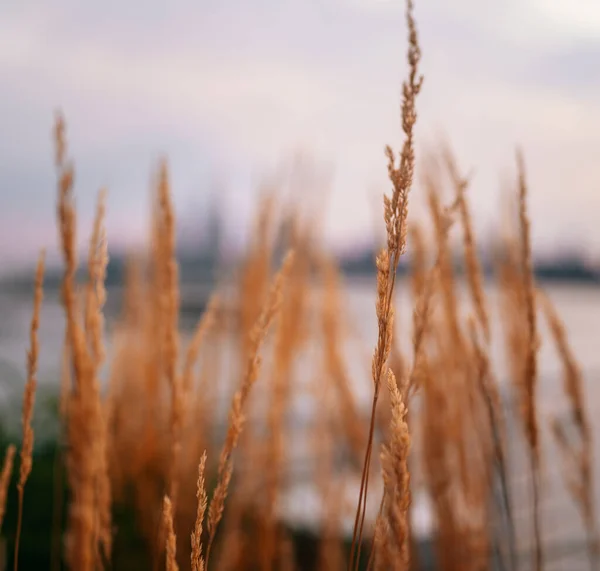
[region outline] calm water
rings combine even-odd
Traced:
[[[600,330],[600,288],[594,287],[560,285],[546,288],[565,323],[570,342],[589,381],[600,373],[600,344],[597,334]],[[350,373],[360,397],[369,398],[369,386],[362,377],[369,374],[369,360],[377,335],[377,330],[374,312],[374,283],[369,280],[348,284],[345,293],[347,316],[352,329],[346,353]],[[26,296],[7,295],[0,292],[0,380],[5,390],[13,388],[18,391],[24,380],[25,355],[28,344],[28,331],[31,314],[31,300]],[[56,296],[48,296],[44,301],[40,326],[40,384],[57,384],[64,325],[63,312]],[[547,334],[545,320],[540,318],[542,344],[539,356],[539,367],[541,379],[541,396],[546,406],[552,406],[551,400],[555,393],[556,381],[561,369],[550,338]],[[497,374],[501,381],[507,377],[507,369],[503,351],[502,332],[497,313],[497,303],[498,291],[493,287],[486,287],[492,313],[492,342],[491,356]],[[398,285],[398,313],[401,343],[409,352],[412,303],[405,283],[400,281]],[[467,315],[471,308],[462,289],[460,299],[463,313]],[[595,390],[593,382],[589,389]]]

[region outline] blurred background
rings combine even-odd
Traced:
[[[55,110],[61,108],[68,120],[72,153],[77,165],[77,192],[82,228],[91,220],[96,193],[102,185],[109,188],[108,232],[113,252],[145,240],[148,219],[147,188],[157,158],[165,154],[170,160],[176,204],[182,231],[187,222],[199,232],[208,213],[220,217],[226,247],[236,250],[244,237],[260,181],[300,151],[317,159],[330,190],[324,203],[326,243],[341,253],[372,246],[374,217],[381,218],[380,195],[387,187],[383,146],[400,144],[399,104],[405,48],[403,3],[395,0],[226,1],[101,2],[5,0],[2,4],[0,56],[2,139],[0,150],[1,272],[33,259],[42,244],[52,252],[57,239],[54,224],[53,155],[50,135]],[[534,247],[538,256],[577,255],[596,264],[600,258],[600,231],[596,222],[600,177],[596,163],[600,135],[599,80],[593,70],[600,51],[600,7],[588,0],[512,0],[494,2],[427,0],[416,5],[427,84],[419,103],[418,151],[447,137],[465,170],[474,169],[470,198],[479,234],[496,224],[501,176],[513,165],[515,145],[523,147],[529,170]]]
[[[381,196],[389,190],[383,145],[399,148],[401,82],[405,72],[404,5],[398,0],[235,0],[103,2],[4,0],[0,10],[0,375],[5,403],[14,402],[22,390],[35,259],[41,247],[48,251],[48,273],[41,327],[40,382],[51,394],[59,379],[63,318],[58,292],[61,268],[55,223],[56,179],[51,132],[56,109],[66,115],[70,155],[74,160],[80,248],[85,253],[99,188],[106,187],[109,252],[107,317],[110,325],[117,315],[126,257],[147,243],[151,211],[150,190],[159,158],[168,157],[177,219],[183,326],[188,335],[215,284],[225,282],[243,255],[265,189],[275,189],[284,222],[286,205],[315,214],[324,248],[336,261],[343,277],[353,340],[344,347],[349,374],[362,410],[370,407],[369,355],[376,338],[374,256],[384,237]],[[423,156],[447,141],[470,180],[468,195],[485,275],[492,275],[494,239],[502,229],[502,194],[515,183],[515,148],[522,149],[526,158],[535,273],[560,311],[586,378],[592,411],[599,395],[600,364],[596,328],[600,320],[600,171],[598,164],[600,133],[600,4],[589,0],[507,0],[503,2],[424,0],[415,5],[426,81],[417,108],[419,117],[416,129],[417,179],[411,196],[410,219],[426,220],[426,202],[420,181]],[[540,359],[543,414],[560,414],[560,362],[549,344],[543,342]],[[316,501],[299,477],[298,486],[290,491],[288,516],[300,522]],[[502,385],[508,375],[499,321],[495,319],[491,356]],[[408,320],[412,306],[405,279],[399,281],[399,314]],[[18,408],[4,413],[6,431],[18,425]],[[562,517],[567,498],[553,497],[553,517]],[[40,441],[55,434],[51,420],[36,435]],[[425,506],[417,516],[426,536],[429,522]],[[493,302],[498,291],[490,280],[485,287]],[[577,535],[564,525],[564,542]],[[357,340],[365,355],[354,350]]]

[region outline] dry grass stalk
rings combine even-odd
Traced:
[[[464,364],[465,360],[459,357],[465,352],[460,328],[448,249],[448,236],[452,223],[452,208],[441,208],[438,185],[432,176],[433,168],[425,177],[431,215],[433,220],[437,253],[435,263],[431,269],[425,271],[422,251],[416,260],[418,269],[417,277],[413,280],[413,291],[416,298],[413,319],[413,367],[407,387],[402,387],[401,393],[408,395],[405,391],[410,387],[423,389],[422,399],[423,411],[421,416],[423,437],[423,456],[426,480],[434,503],[437,522],[440,527],[438,531],[438,547],[445,562],[454,554],[447,550],[458,540],[459,526],[454,510],[454,500],[449,491],[459,483],[456,467],[449,465],[449,449],[457,459],[463,453],[460,444],[461,427],[464,421],[458,414],[458,407],[465,402],[462,396],[466,393]],[[434,295],[439,292],[443,302],[441,315],[433,312],[432,303]],[[453,406],[447,392],[452,390],[460,402]],[[429,340],[435,352],[431,355],[426,351]],[[423,245],[417,245],[423,251]]]
[[[65,271],[62,288],[63,302],[67,319],[67,336],[73,371],[68,403],[62,407],[68,414],[68,431],[69,453],[67,460],[70,486],[73,498],[70,508],[67,551],[67,560],[70,567],[85,571],[101,564],[98,544],[101,540],[104,557],[110,558],[112,537],[110,510],[111,498],[106,451],[106,436],[98,378],[98,371],[104,359],[104,350],[102,338],[103,322],[102,310],[106,296],[104,282],[108,258],[103,224],[104,214],[104,193],[100,194],[94,228],[90,242],[88,266],[89,280],[85,291],[83,329],[75,278],[77,264],[76,253],[76,216],[73,201],[73,169],[65,163],[66,148],[63,119],[58,116],[55,133],[57,165],[59,177],[58,200],[58,214],[62,253],[65,263]]]
[[[461,409],[467,406],[467,396],[470,390],[469,381],[471,374],[469,367],[467,346],[461,326],[456,288],[456,283],[449,244],[449,232],[454,221],[453,214],[457,206],[456,202],[447,207],[442,207],[438,165],[432,160],[425,178],[429,208],[433,224],[436,249],[436,260],[431,272],[424,297],[438,294],[441,299],[441,310],[439,315],[430,316],[434,355],[424,356],[417,372],[417,379],[426,384],[424,398],[425,411],[423,420],[425,440],[440,439],[446,444],[426,442],[424,448],[425,462],[439,526],[437,544],[444,561],[452,562],[459,554],[455,551],[461,544],[463,522],[457,506],[467,501],[465,497],[467,484],[463,476],[469,462],[468,449],[463,442],[462,437],[470,420]],[[414,332],[415,340],[420,327],[415,321]],[[450,471],[445,477],[436,473],[441,470]],[[446,569],[451,569],[451,562]]]
[[[95,474],[95,481],[97,529],[95,543],[100,550],[96,555],[101,566],[102,558],[110,562],[112,550],[112,524],[111,507],[112,499],[107,442],[107,429],[104,406],[101,399],[98,375],[105,358],[105,351],[103,339],[104,324],[103,309],[106,299],[105,281],[108,262],[108,255],[106,233],[104,228],[106,191],[102,190],[99,195],[92,235],[90,241],[88,260],[89,281],[87,287],[85,322],[90,356],[93,363],[93,377],[90,397],[93,401],[94,416],[90,421],[96,425],[94,444],[96,448],[92,456],[96,459]]]
[[[580,462],[580,455],[578,450],[574,447],[570,441],[565,424],[561,419],[555,417],[550,419],[550,428],[562,459],[562,469],[563,475],[567,488],[572,495],[575,501],[579,504],[583,496],[583,488],[580,476],[579,467],[577,471],[573,471],[573,466],[577,466]]]
[[[102,560],[110,561],[112,548],[111,487],[108,468],[106,424],[100,390],[98,375],[105,358],[105,350],[103,340],[104,321],[103,310],[106,299],[105,280],[108,261],[107,242],[104,226],[106,193],[103,189],[99,195],[95,218],[89,247],[88,262],[88,283],[86,288],[85,309],[85,329],[89,358],[91,362],[91,372],[85,398],[90,401],[84,407],[91,413],[87,421],[90,426],[93,450],[88,453],[88,461],[93,462],[93,486],[95,498],[95,516],[93,541],[97,566],[102,566]]]
[[[178,571],[179,569],[176,558],[176,551],[177,545],[173,522],[173,511],[171,502],[167,495],[165,496],[163,502],[163,524],[166,534],[166,571]]]
[[[522,288],[525,305],[526,346],[523,367],[523,411],[525,422],[525,430],[530,450],[533,491],[532,497],[533,507],[535,552],[534,557],[534,564],[536,571],[540,571],[543,566],[539,506],[540,458],[539,433],[535,400],[537,384],[537,352],[539,343],[537,330],[535,289],[531,253],[530,224],[527,212],[527,188],[523,155],[517,153],[519,192],[520,254],[521,275],[523,282]]]
[[[490,344],[490,332],[489,315],[483,284],[483,274],[477,251],[471,216],[466,194],[469,178],[461,176],[454,157],[447,146],[444,151],[445,163],[456,193],[456,203],[463,230],[463,246],[465,259],[467,280],[473,303],[477,324],[483,335],[485,346]],[[474,320],[470,320],[469,324],[471,344],[475,359],[479,391],[484,400],[487,417],[485,424],[490,425],[495,457],[498,464],[505,507],[509,520],[509,547],[512,565],[514,565],[515,548],[504,448],[505,424],[498,389],[490,367],[485,348],[478,343]]]
[[[144,356],[144,370],[147,387],[148,414],[143,432],[143,443],[137,454],[137,470],[144,481],[137,486],[139,506],[147,505],[149,511],[154,509],[157,494],[162,497],[164,484],[175,515],[178,505],[182,441],[185,417],[185,397],[183,393],[183,379],[178,370],[179,349],[179,309],[180,301],[178,264],[176,258],[176,241],[175,212],[172,200],[167,160],[162,160],[159,165],[154,191],[151,243],[151,280],[149,292],[151,307],[144,320],[144,330],[147,346],[142,348],[144,355],[151,346],[153,353]],[[168,416],[168,460],[165,464],[162,455],[162,446],[157,446],[158,430],[156,420],[161,410],[163,381],[166,381],[170,399],[170,408]],[[159,563],[164,545],[164,518],[146,517],[149,536],[154,535],[152,542],[156,549],[154,556],[154,570]],[[150,471],[157,468],[164,474],[166,482],[161,482]]]
[[[584,403],[584,387],[582,373],[569,343],[565,327],[555,307],[547,295],[538,290],[537,295],[547,319],[557,350],[562,362],[564,371],[563,384],[565,393],[568,398],[573,418],[583,439],[591,439],[591,429]]]
[[[344,550],[342,540],[340,526],[345,487],[343,481],[339,481],[332,477],[328,486],[321,486],[322,494],[321,493],[324,517],[322,532],[320,539],[317,568],[323,571],[336,570],[340,570],[346,567]]]
[[[103,557],[105,561],[110,562],[112,554],[113,535],[112,516],[112,486],[110,476],[110,454],[107,434],[108,416],[108,409],[100,404],[98,415],[99,430],[102,436],[98,440],[98,458],[96,491],[97,497],[98,535],[98,539],[102,552],[97,555]]]
[[[155,337],[150,337],[146,325],[150,316],[154,317],[156,309],[142,280],[142,268],[139,258],[130,258],[127,262],[123,298],[122,314],[116,325],[112,336],[113,356],[110,366],[107,393],[104,405],[104,413],[107,429],[107,443],[109,463],[114,500],[122,501],[124,484],[128,477],[143,479],[143,472],[140,467],[142,457],[146,460],[147,449],[144,431],[150,423],[146,417],[149,413],[148,401],[154,397],[148,386],[148,375],[156,372],[148,363],[156,363],[157,347],[156,338],[159,333],[155,331]],[[134,416],[130,414],[130,402],[135,402],[140,414]],[[163,498],[157,495],[154,500],[153,511]],[[152,425],[156,428],[157,419],[155,415]],[[120,458],[128,458],[128,462],[121,462]]]
[[[129,321],[133,327],[138,327],[142,330],[143,342],[141,349],[144,358],[143,373],[148,410],[142,438],[142,445],[139,449],[138,460],[139,465],[147,464],[152,461],[157,428],[154,421],[158,413],[161,395],[160,391],[163,378],[165,355],[164,343],[167,336],[165,329],[169,324],[165,319],[165,301],[168,294],[163,280],[163,269],[165,265],[164,238],[162,218],[158,194],[156,190],[153,196],[149,264],[149,282],[145,291],[135,272],[129,273],[127,303],[126,307],[129,308]],[[137,300],[146,301],[139,308]],[[156,498],[162,503],[162,493]]]
[[[219,312],[225,305],[218,294],[213,294],[209,300],[206,309],[198,322],[187,347],[182,372],[182,389],[184,396],[184,422],[181,440],[182,453],[179,466],[180,476],[180,497],[185,498],[181,503],[176,514],[176,528],[185,530],[197,520],[197,510],[192,509],[191,495],[198,493],[198,462],[193,460],[202,456],[212,444],[212,428],[213,416],[217,410],[216,393],[219,387],[219,365],[222,337],[219,331]],[[182,559],[187,555],[188,544],[180,547]],[[196,372],[196,362],[201,359],[200,370]],[[193,545],[189,544],[191,558],[193,555]]]
[[[204,476],[206,461],[206,451],[202,456],[198,468],[197,495],[197,513],[195,525],[191,535],[191,544],[192,548],[191,561],[191,565],[192,571],[204,571],[205,567],[202,552],[202,533],[204,517],[208,502],[205,483],[205,476]]]
[[[450,452],[455,446],[455,441],[451,440],[452,434],[445,429],[450,423],[448,402],[450,398],[448,391],[442,389],[443,381],[434,374],[440,369],[427,361],[427,365],[423,369],[422,397],[423,401],[422,425],[423,437],[423,457],[426,480],[433,504],[437,527],[436,534],[436,545],[440,560],[444,565],[444,570],[452,569],[453,562],[457,560],[458,538],[458,525],[453,507],[451,494],[454,484],[456,469],[448,465]]]
[[[435,284],[439,279],[439,268],[437,264],[430,270],[428,275],[426,285],[416,302],[413,313],[413,335],[412,339],[413,349],[413,362],[409,382],[406,386],[402,387],[404,393],[403,397],[408,398],[408,389],[417,390],[421,384],[422,372],[421,368],[424,361],[426,361],[425,348],[425,343],[428,329],[430,325],[433,301],[433,297],[435,292]]]
[[[291,245],[294,252],[294,262],[282,290],[282,298],[275,335],[269,408],[267,414],[268,439],[266,448],[266,461],[269,469],[266,473],[265,492],[266,502],[260,551],[261,570],[270,571],[275,561],[280,540],[276,518],[277,501],[283,481],[286,450],[286,432],[285,419],[289,409],[293,379],[295,357],[301,351],[303,342],[306,337],[306,312],[309,271],[308,232],[299,229],[297,220],[293,220]]]
[[[488,422],[491,429],[491,435],[493,442],[495,457],[498,465],[498,469],[503,496],[504,508],[508,517],[509,531],[509,555],[512,567],[516,567],[516,540],[514,534],[514,525],[508,478],[506,435],[506,421],[496,379],[494,376],[486,349],[478,342],[475,324],[472,319],[469,324],[470,337],[478,374],[478,382],[485,404],[488,416]]]
[[[23,441],[20,456],[19,478],[17,483],[18,497],[18,517],[15,544],[14,569],[18,570],[18,561],[20,538],[22,523],[24,492],[26,483],[32,468],[32,460],[34,441],[34,432],[31,424],[34,410],[35,396],[37,385],[37,371],[39,351],[39,344],[38,333],[43,293],[43,287],[45,260],[45,255],[42,251],[38,260],[35,278],[34,303],[33,312],[30,329],[30,346],[27,356],[27,380],[25,386],[22,413]]]
[[[278,569],[282,571],[296,571],[297,568],[295,558],[294,545],[293,541],[288,534],[284,534],[279,544],[279,565]]]
[[[239,344],[239,366],[241,372],[245,370],[252,351],[252,331],[265,304],[272,272],[272,262],[274,243],[277,232],[275,186],[265,186],[261,191],[258,208],[255,218],[248,247],[245,253],[238,278],[239,318],[236,338]],[[228,516],[223,533],[223,543],[227,545],[222,564],[225,571],[238,568],[241,555],[240,549],[248,540],[244,538],[243,519],[248,506],[247,498],[263,484],[259,474],[253,470],[245,470],[246,466],[252,466],[256,459],[256,454],[260,447],[260,440],[254,429],[253,423],[248,423],[240,437],[237,463],[245,473],[244,479],[234,488],[228,501]],[[251,402],[246,406],[251,407]]]
[[[104,321],[102,310],[106,300],[106,292],[104,284],[108,259],[106,235],[103,225],[106,213],[106,190],[101,190],[99,194],[92,234],[90,240],[88,256],[88,270],[89,280],[86,290],[85,322],[86,332],[96,374],[105,359],[105,351],[103,343],[103,335]]]
[[[431,269],[427,269],[427,251],[424,232],[421,226],[413,225],[410,229],[412,247],[411,272],[411,284],[414,303],[413,316],[413,361],[410,382],[410,386],[417,390],[420,385],[421,375],[420,369],[422,360],[425,356],[424,352],[427,327],[430,320],[436,283],[439,278],[437,262]]]
[[[51,560],[51,570],[55,571],[60,568],[62,531],[64,487],[64,466],[66,454],[65,448],[68,426],[68,409],[71,385],[72,385],[68,332],[65,332],[61,357],[61,369],[59,411],[60,435],[59,450],[55,456],[53,474],[54,485],[53,494],[53,514]]]
[[[319,261],[319,268],[324,281],[324,287],[321,316],[322,316],[323,348],[324,358],[327,376],[332,382],[341,406],[339,407],[343,425],[351,448],[356,457],[360,461],[364,447],[364,439],[363,428],[355,396],[351,388],[341,348],[342,341],[341,320],[344,314],[343,308],[344,304],[341,290],[339,273],[333,261],[325,257],[321,257]]]
[[[61,246],[65,263],[65,273],[62,288],[63,303],[67,314],[67,336],[72,347],[75,375],[79,379],[86,365],[81,349],[85,347],[77,317],[77,305],[75,279],[75,273],[77,268],[76,245],[76,216],[73,203],[73,181],[74,175],[72,166],[66,162],[65,124],[62,116],[58,115],[56,120],[55,131],[56,163],[58,171],[58,215]]]
[[[448,243],[453,211],[459,207],[457,202],[445,209],[440,206],[438,185],[433,170],[425,181],[429,191],[429,203],[434,225],[437,249],[437,258],[434,266],[415,290],[418,294],[415,310],[413,341],[413,369],[408,387],[420,386],[422,390],[422,405],[423,456],[426,480],[433,502],[437,525],[437,546],[440,564],[444,570],[458,569],[462,563],[473,569],[485,568],[489,561],[488,501],[491,483],[492,440],[490,423],[480,388],[486,370],[474,356],[474,352],[463,332],[455,288],[455,284]],[[420,306],[429,306],[434,291],[440,291],[443,303],[441,314],[420,310]],[[381,523],[379,534],[387,527]]]
[[[410,447],[410,436],[406,419],[407,409],[397,385],[393,372],[388,369],[387,382],[391,398],[392,416],[389,444],[383,447],[382,456],[382,465],[385,490],[384,516],[386,521],[384,526],[379,526],[380,532],[384,534],[380,546],[381,551],[379,562],[381,569],[399,570],[403,571],[409,569],[409,541],[410,537],[408,519],[410,503],[410,477],[408,467],[408,459]]]
[[[314,484],[320,497],[321,513],[320,523],[321,529],[316,566],[319,571],[339,570],[345,568],[344,553],[340,528],[345,488],[344,478],[336,474],[335,454],[346,427],[343,410],[339,411],[342,416],[341,424],[333,418],[332,412],[345,406],[339,404],[341,397],[337,391],[337,387],[329,372],[327,349],[324,348],[323,363],[310,386],[316,417],[311,432],[311,448],[314,452],[315,468]],[[328,296],[324,291],[322,314],[327,313],[328,307],[326,300]]]
[[[134,491],[139,524],[146,539],[156,551],[154,559],[155,570],[159,564],[164,545],[161,533],[163,496],[173,470],[171,461],[173,454],[171,419],[173,399],[171,386],[165,386],[165,373],[167,328],[173,327],[167,317],[169,288],[163,269],[170,262],[165,253],[164,222],[156,183],[153,192],[152,228],[147,268],[136,263],[130,264],[127,274],[122,330],[123,337],[113,363],[110,382],[112,446],[116,448],[112,455],[129,458],[127,463],[113,462],[111,470],[120,477],[115,483],[121,493],[126,482],[135,482]],[[140,414],[135,417],[129,414],[130,402],[138,403]],[[171,405],[166,409],[162,404],[166,401]]]
[[[449,333],[459,326],[454,320],[456,309],[445,306],[441,315],[431,316],[431,354],[424,354],[421,360],[420,371],[423,411],[422,415],[423,453],[426,480],[432,499],[437,526],[436,543],[440,563],[445,571],[453,570],[458,561],[465,560],[472,554],[466,541],[470,536],[466,529],[465,511],[472,509],[469,493],[471,483],[466,477],[467,472],[475,468],[471,461],[473,457],[468,453],[474,446],[465,442],[465,437],[474,438],[468,433],[471,426],[469,398],[470,391],[468,361],[456,357],[456,352],[461,351],[465,355],[465,343],[457,344],[456,339]],[[442,262],[446,245],[446,232],[440,234],[438,229],[438,257],[430,278],[435,283],[433,287],[442,291],[449,286],[443,282]],[[453,292],[445,291],[446,303]]]
[[[215,323],[217,314],[221,303],[219,298],[216,294],[211,297],[203,314],[197,325],[193,336],[189,343],[186,354],[182,376],[182,388],[184,395],[188,396],[192,392],[194,377],[194,369],[205,339]]]
[[[181,468],[184,475],[197,473],[197,463],[193,459],[201,456],[212,444],[213,415],[218,408],[217,393],[219,386],[216,380],[222,378],[222,354],[225,350],[224,343],[228,332],[223,330],[222,323],[217,314],[217,309],[224,306],[215,301],[213,318],[208,318],[212,324],[202,343],[200,371],[192,376],[189,392],[185,389],[190,401],[186,405],[186,430],[183,445],[185,453],[182,457],[183,461]],[[190,492],[197,493],[197,480],[188,477],[188,485]],[[211,311],[212,300],[207,307],[207,312]],[[206,311],[201,320],[205,321]],[[200,323],[196,331],[201,327]]]
[[[400,157],[400,163],[397,168],[394,154],[390,147],[385,148],[388,159],[388,174],[393,187],[391,199],[384,195],[384,215],[387,237],[387,250],[382,252],[377,258],[377,296],[376,311],[378,323],[378,342],[373,356],[372,373],[374,385],[374,393],[369,432],[354,526],[353,537],[349,563],[349,569],[358,569],[360,562],[360,551],[366,510],[369,475],[377,404],[382,377],[386,376],[386,365],[391,349],[393,329],[393,301],[396,272],[400,257],[404,253],[406,245],[408,202],[408,195],[413,183],[414,163],[413,129],[417,118],[415,104],[416,98],[422,86],[422,78],[418,73],[418,66],[421,55],[413,12],[413,0],[407,0],[406,17],[409,35],[409,44],[407,57],[409,66],[409,78],[403,83],[402,116],[402,127],[405,137]]]
[[[516,567],[516,541],[508,476],[506,436],[506,421],[497,383],[492,370],[487,350],[478,339],[477,328],[474,317],[469,322],[469,331],[478,390],[483,402],[485,418],[483,424],[489,427],[490,448],[493,452],[493,457],[487,460],[490,467],[489,474],[489,483],[490,489],[493,484],[492,480],[494,476],[492,462],[495,460],[501,488],[503,506],[508,522],[508,527],[506,539],[510,569]]]
[[[275,205],[274,193],[266,192],[261,202],[256,220],[251,242],[242,267],[239,281],[240,287],[240,333],[242,337],[242,348],[241,355],[242,363],[245,364],[251,347],[250,333],[260,315],[269,286],[268,280],[271,273],[271,263],[273,243]]]
[[[422,390],[424,408],[423,426],[425,474],[433,503],[436,523],[436,544],[440,566],[445,571],[460,569],[487,569],[489,562],[489,514],[487,509],[490,491],[490,468],[491,449],[488,437],[488,428],[479,397],[472,384],[473,370],[453,370],[447,356],[443,353],[434,359],[428,360]]]
[[[473,301],[474,309],[486,343],[490,342],[490,335],[489,314],[483,286],[483,273],[477,253],[477,248],[472,223],[472,219],[466,195],[466,191],[469,179],[461,176],[453,156],[449,148],[446,148],[444,154],[445,162],[455,189],[457,205],[463,230],[463,245],[465,257],[467,280]]]
[[[9,445],[5,453],[2,469],[0,476],[0,532],[3,523],[6,507],[8,493],[8,489],[12,475],[14,460],[16,449],[14,445]]]
[[[160,259],[159,274],[161,281],[161,309],[164,326],[164,343],[163,347],[164,371],[171,393],[171,415],[170,419],[171,441],[171,459],[167,485],[171,502],[175,512],[178,495],[179,459],[181,452],[181,435],[183,424],[183,410],[184,404],[182,390],[182,380],[177,370],[179,349],[178,328],[179,302],[178,267],[176,259],[175,228],[175,215],[171,197],[170,186],[166,161],[160,165],[157,190],[158,194],[158,222],[161,239],[159,243],[161,254]]]
[[[384,491],[376,523],[372,549],[369,559],[368,568],[400,564],[409,566],[408,554],[413,538],[410,523],[410,486],[405,486],[408,494],[406,509],[391,514],[387,508],[389,491],[396,493],[397,487],[385,485],[389,480],[389,464],[386,471],[385,463],[389,458],[388,452],[398,444],[398,436],[395,432],[399,429],[398,411],[400,402],[404,411],[402,421],[406,427],[406,439],[402,441],[406,445],[406,473],[409,474],[408,461],[408,453],[410,441],[408,411],[406,404],[412,394],[420,387],[429,365],[425,349],[428,329],[430,325],[432,300],[435,289],[434,285],[439,278],[439,260],[427,273],[425,269],[425,245],[423,235],[419,228],[413,226],[412,233],[416,240],[416,255],[413,259],[413,293],[416,299],[413,314],[413,346],[412,367],[410,371],[401,363],[397,370],[402,375],[400,387],[396,382],[396,374],[393,367],[389,368],[388,375],[392,374],[393,382],[388,378],[388,394],[390,398],[390,413],[389,417],[390,429],[388,439],[390,443],[384,447],[382,458],[382,467],[384,475]],[[391,557],[392,549],[389,539],[390,529],[390,517],[396,518],[401,515],[404,519],[407,528],[402,534],[408,538],[402,552],[407,555],[406,562],[402,563],[404,556],[394,561]],[[413,567],[416,560],[412,560]],[[393,524],[397,527],[397,521]]]
[[[409,227],[410,241],[412,246],[411,251],[410,273],[412,294],[414,302],[418,299],[425,288],[427,273],[427,246],[424,229],[421,225],[413,224]]]
[[[511,379],[520,404],[526,400],[523,396],[524,387],[523,382],[523,363],[525,359],[526,341],[526,329],[523,323],[525,300],[520,274],[516,243],[512,238],[506,237],[504,242],[497,269],[501,296],[502,323],[504,330],[505,343],[510,371]]]
[[[65,266],[62,292],[67,321],[67,332],[71,353],[74,384],[68,408],[69,416],[68,436],[70,448],[68,462],[70,483],[73,494],[71,506],[68,535],[67,558],[69,566],[80,571],[89,571],[93,568],[95,556],[96,507],[94,486],[96,459],[90,450],[94,450],[97,425],[94,421],[95,401],[93,397],[94,387],[94,364],[89,354],[84,331],[81,325],[75,283],[76,261],[76,217],[73,201],[73,169],[65,163],[66,145],[64,135],[64,123],[60,115],[57,119],[55,134],[57,165],[59,175],[58,194],[58,214],[61,245]]]
[[[510,501],[508,493],[504,447],[504,419],[496,383],[491,370],[485,348],[481,347],[478,341],[474,320],[470,320],[469,324],[472,359],[475,365],[474,373],[478,383],[474,393],[483,399],[485,414],[482,424],[490,427],[490,438],[499,470],[505,506],[509,519],[509,536],[511,561],[514,565],[514,541]],[[483,273],[477,254],[477,250],[470,211],[466,196],[468,179],[460,175],[456,162],[449,148],[445,148],[444,155],[445,163],[456,193],[456,204],[463,229],[463,244],[466,266],[467,280],[473,303],[477,323],[483,335],[485,346],[490,344],[490,329],[486,298],[483,287]],[[490,479],[489,486],[493,485]]]
[[[195,525],[194,521],[197,517],[197,510],[193,509],[192,494],[197,494],[198,460],[212,444],[213,417],[218,409],[216,398],[220,383],[215,382],[219,379],[219,363],[222,351],[223,336],[220,330],[222,323],[221,312],[227,307],[219,294],[215,293],[209,299],[206,308],[197,324],[186,349],[182,372],[182,390],[184,397],[184,415],[181,440],[181,454],[179,466],[179,496],[184,499],[179,505],[175,519],[176,528],[185,529]],[[189,556],[193,554],[192,545],[183,544],[180,548],[182,560],[188,555],[186,550],[191,549]],[[196,372],[198,360],[200,363],[200,369]]]
[[[568,341],[566,329],[549,297],[542,292],[538,292],[542,307],[546,316],[555,344],[563,365],[564,374],[563,381],[564,390],[571,408],[571,414],[577,430],[580,442],[579,446],[569,443],[567,438],[562,434],[561,425],[556,423],[553,427],[555,435],[563,453],[570,461],[566,466],[567,481],[575,501],[580,509],[588,535],[589,550],[593,568],[597,567],[599,550],[597,525],[595,509],[595,501],[593,471],[593,443],[591,426],[584,403],[584,385],[581,370]]]
[[[465,343],[461,329],[456,289],[456,283],[449,242],[449,232],[454,221],[453,215],[456,209],[457,202],[443,208],[441,201],[440,183],[437,177],[437,165],[433,162],[425,176],[425,183],[427,190],[428,203],[434,228],[435,241],[437,250],[436,264],[438,275],[434,283],[439,290],[442,302],[444,326],[448,333],[447,341],[453,345],[456,350],[454,366],[459,367],[461,362],[464,357]]]
[[[523,156],[518,153],[517,158],[519,177],[519,211],[520,233],[520,259],[524,293],[527,341],[523,375],[524,389],[524,408],[527,436],[534,456],[539,457],[539,436],[535,403],[537,379],[537,356],[538,340],[536,314],[535,291],[531,253],[530,224],[527,212],[527,188]]]
[[[218,480],[209,509],[207,526],[209,534],[209,538],[206,553],[206,566],[208,567],[211,549],[216,533],[218,525],[222,517],[233,469],[233,462],[232,455],[243,429],[244,421],[244,409],[252,387],[257,379],[261,363],[260,350],[272,322],[279,310],[281,302],[282,289],[293,262],[293,256],[290,252],[284,260],[281,269],[275,278],[268,296],[267,302],[254,327],[250,337],[250,350],[247,363],[242,380],[238,390],[234,396],[229,415],[229,423],[225,441],[220,456],[218,468]]]

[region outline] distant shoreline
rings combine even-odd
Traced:
[[[549,271],[543,268],[534,271],[536,281],[542,285],[563,285],[571,287],[595,287],[600,286],[600,276],[594,273],[575,275],[558,271]],[[15,296],[24,295],[30,296],[33,285],[32,277],[22,275],[0,279],[0,294]],[[197,288],[201,290],[208,296],[216,284],[215,280],[208,276],[204,278],[200,277],[193,279],[182,279],[181,288]],[[348,284],[370,284],[374,281],[376,276],[374,272],[348,272],[340,271],[344,282]],[[46,294],[56,294],[60,291],[62,276],[49,274],[46,279],[44,287]],[[108,289],[119,289],[123,287],[123,281],[107,280]],[[493,272],[484,272],[484,283],[493,283]],[[399,279],[409,278],[409,272],[400,269],[398,275]],[[456,275],[457,279],[461,280],[465,278],[464,272],[457,270]]]

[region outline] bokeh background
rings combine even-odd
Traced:
[[[275,187],[299,208],[317,211],[325,249],[336,258],[346,279],[348,311],[356,337],[346,348],[348,369],[362,408],[369,409],[368,361],[354,349],[357,338],[367,358],[377,334],[374,310],[374,254],[383,236],[381,196],[388,188],[384,144],[399,148],[401,80],[405,72],[404,5],[399,0],[236,0],[99,2],[4,0],[0,6],[0,359],[5,431],[18,426],[19,407],[11,407],[22,391],[34,262],[40,247],[48,251],[49,279],[41,326],[40,383],[50,395],[58,384],[63,322],[57,287],[60,269],[55,220],[56,188],[51,131],[57,109],[67,117],[70,153],[75,163],[80,248],[84,253],[99,188],[108,188],[107,229],[110,257],[108,319],[115,318],[110,295],[117,296],[126,254],[146,244],[151,213],[149,192],[159,158],[168,156],[177,218],[184,304],[195,317],[223,268],[234,267],[245,247],[264,187]],[[526,160],[535,270],[560,312],[585,375],[592,417],[600,396],[595,381],[600,380],[597,326],[600,321],[600,170],[597,163],[600,146],[600,4],[591,0],[420,1],[416,7],[425,82],[417,107],[417,182],[411,196],[410,218],[426,218],[426,204],[419,180],[423,157],[444,142],[451,146],[463,170],[472,174],[468,194],[483,261],[490,270],[493,239],[502,229],[502,194],[515,183],[515,148],[522,149]],[[542,343],[540,363],[543,422],[560,411],[560,364],[549,343]],[[552,496],[546,517],[564,522],[552,545],[578,550],[577,515],[565,494]],[[287,517],[310,526],[310,514],[318,500],[300,475],[289,493]],[[490,355],[503,383],[507,370],[498,320]],[[43,397],[36,418],[40,442],[57,434],[51,418],[45,418]],[[426,537],[430,525],[426,498],[418,499],[417,524]],[[405,281],[400,281],[399,315],[410,316],[411,303]],[[498,292],[491,283],[486,286],[493,301]],[[549,481],[559,482],[558,466]]]

